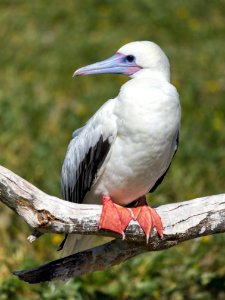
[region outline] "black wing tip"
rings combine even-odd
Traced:
[[[61,251],[63,248],[65,244],[66,240],[68,236],[68,234],[65,234],[65,237],[62,241],[58,247],[57,251]]]

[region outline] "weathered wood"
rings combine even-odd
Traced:
[[[88,273],[98,270],[102,270],[108,267],[122,262],[138,254],[148,251],[156,251],[168,248],[184,241],[206,235],[225,232],[225,194],[210,196],[182,202],[164,205],[156,209],[162,219],[164,228],[164,235],[161,240],[154,230],[148,244],[145,243],[145,238],[142,230],[136,222],[132,221],[125,232],[126,236],[126,241],[117,240],[121,238],[118,234],[108,231],[98,230],[98,226],[101,210],[101,205],[84,205],[71,203],[55,197],[48,195],[12,172],[0,166],[0,200],[23,218],[29,225],[35,229],[34,240],[41,233],[49,232],[86,234],[93,235],[103,235],[117,238],[118,239],[98,247],[51,262],[49,264],[27,271],[15,272],[20,278],[31,283],[34,283],[56,279],[66,279],[70,277]],[[31,242],[34,239],[30,237]]]

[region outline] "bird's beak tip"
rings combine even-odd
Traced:
[[[74,72],[72,76],[73,78],[78,76],[82,76],[86,75],[85,71],[83,71],[83,68],[79,68],[81,69],[78,69]]]
[[[78,76],[77,71],[75,71],[72,76],[73,78],[77,76],[77,74]]]

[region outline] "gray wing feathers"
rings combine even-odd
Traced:
[[[110,100],[104,104],[91,119],[87,122],[85,126],[77,130],[73,133],[73,137],[69,145],[63,165],[62,170],[61,184],[62,190],[62,195],[65,200],[76,202],[81,202],[97,178],[102,165],[109,154],[111,146],[116,136],[116,124],[113,112],[114,106],[114,100]]]
[[[82,202],[85,195],[91,188],[91,187],[103,170],[103,164],[106,163],[110,156],[110,148],[116,137],[117,130],[115,117],[113,113],[114,105],[114,100],[107,101],[87,123],[84,127],[78,129],[73,133],[71,143],[70,141],[62,169],[61,185],[63,199],[74,202]],[[73,234],[65,235],[65,238],[59,247],[59,250],[63,249],[62,257],[88,248],[92,245],[94,237],[85,237]]]

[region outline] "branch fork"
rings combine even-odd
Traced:
[[[20,271],[14,273],[21,279],[31,283],[35,283],[59,279],[64,280],[76,276],[99,270],[103,270],[109,267],[120,263],[143,252],[150,251],[157,251],[169,248],[178,244],[184,241],[194,239],[202,236],[225,232],[225,194],[209,196],[182,202],[169,204],[161,206],[155,209],[162,219],[163,225],[163,238],[159,237],[154,229],[147,245],[145,235],[135,220],[131,222],[125,231],[126,236],[126,240],[122,240],[119,234],[104,230],[99,230],[98,225],[101,212],[101,205],[88,205],[71,203],[45,193],[4,167],[0,166],[0,201],[10,208],[24,219],[30,226],[34,228],[34,232],[27,238],[31,243],[44,233],[70,233],[107,236],[115,238],[113,241],[88,250],[53,261],[45,265],[29,270]]]

